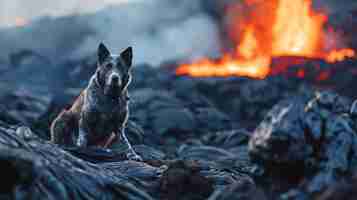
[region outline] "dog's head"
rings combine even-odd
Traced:
[[[115,98],[119,97],[122,91],[126,90],[130,82],[131,78],[130,71],[132,64],[132,49],[130,46],[118,55],[111,54],[107,47],[102,43],[98,46],[98,59],[97,63],[96,79],[100,87],[104,90],[104,94],[109,96]]]

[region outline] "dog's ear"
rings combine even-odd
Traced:
[[[132,47],[129,47],[123,51],[120,55],[121,58],[127,66],[129,68],[130,68],[132,64],[133,54]]]
[[[106,46],[102,43],[101,42],[98,48],[98,62],[100,65],[110,56],[110,52]]]

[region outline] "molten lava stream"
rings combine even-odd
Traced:
[[[194,77],[215,77],[238,76],[251,77],[259,79],[263,79],[269,74],[271,58],[266,56],[262,56],[256,55],[258,44],[252,28],[250,26],[245,32],[241,44],[236,51],[237,56],[234,56],[227,54],[217,61],[212,61],[208,59],[203,59],[193,63],[193,64],[182,65],[176,72],[177,75],[183,75],[188,74]]]
[[[273,57],[292,56],[299,56],[307,58],[312,58],[323,59],[327,62],[331,63],[341,61],[347,58],[352,58],[356,56],[354,50],[348,48],[327,50],[332,48],[324,46],[326,37],[325,38],[324,26],[327,21],[327,15],[316,12],[311,8],[312,0],[278,0],[264,1],[246,0],[244,5],[250,9],[240,6],[238,10],[233,10],[234,14],[239,13],[245,13],[242,18],[239,14],[236,20],[233,16],[233,22],[227,30],[231,30],[229,36],[234,37],[237,35],[243,36],[239,38],[231,38],[232,41],[239,41],[236,47],[236,52],[232,54],[225,53],[223,57],[217,61],[212,60],[205,58],[190,64],[184,64],[179,67],[176,72],[179,75],[189,75],[195,77],[228,76],[246,76],[261,79],[269,75],[271,71],[270,67]],[[269,20],[265,20],[260,16],[274,16]],[[302,71],[299,76],[304,77]],[[244,18],[245,14],[249,17]],[[252,12],[247,14],[246,12]]]
[[[265,78],[269,74],[270,66],[269,68],[270,62],[270,58],[258,58],[254,60],[245,61],[233,59],[228,56],[223,59],[216,62],[212,61],[208,59],[203,59],[196,62],[192,64],[184,64],[179,67],[176,71],[176,75],[189,75],[195,77],[221,77],[234,76],[251,77],[259,79]]]

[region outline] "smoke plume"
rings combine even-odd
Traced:
[[[70,58],[76,58],[90,55],[94,53],[99,42],[104,41],[113,51],[118,53],[129,45],[134,47],[136,63],[149,63],[155,65],[167,60],[184,58],[188,59],[202,56],[215,55],[219,52],[220,46],[218,30],[216,23],[203,9],[200,1],[183,0],[179,1],[173,0],[105,0],[69,0],[59,1],[35,0],[31,1],[19,0],[3,0],[0,4],[0,42],[3,48],[0,60],[6,60],[8,55],[23,49],[31,49],[55,62]],[[9,26],[14,24],[19,26]]]

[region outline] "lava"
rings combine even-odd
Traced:
[[[349,48],[344,48],[346,49],[334,50],[332,51],[327,55],[326,60],[327,62],[332,63],[342,61],[348,58],[352,58],[356,56],[356,54],[354,50]]]
[[[275,23],[272,29],[273,33],[272,44],[272,56],[294,56],[315,57],[319,56],[319,48],[321,48],[322,39],[323,33],[322,35],[323,26],[327,19],[325,15],[314,13],[311,9],[311,1],[301,0],[280,0],[276,12],[277,14]]]
[[[177,75],[183,75],[188,74],[194,77],[211,77],[234,76],[241,76],[252,77],[256,78],[261,79],[265,78],[267,74],[269,74],[270,69],[269,64],[270,66],[270,60],[265,57],[257,58],[250,60],[245,61],[243,60],[234,59],[228,55],[227,56],[217,61],[213,61],[209,59],[203,59],[199,60],[192,64],[184,64],[179,67],[176,72]]]
[[[337,49],[325,46],[326,33],[324,28],[328,19],[327,14],[312,10],[312,0],[272,0],[268,1],[250,0],[245,0],[245,4],[228,9],[227,17],[228,15],[230,20],[227,24],[228,35],[230,40],[236,44],[234,50],[223,53],[222,58],[216,59],[203,58],[192,63],[180,65],[176,72],[179,75],[189,75],[195,77],[228,76],[245,76],[253,78],[263,79],[269,75],[271,71],[271,61],[275,57],[289,56],[322,59],[330,63],[342,61],[347,58],[352,58],[356,56],[354,49],[344,48]],[[300,70],[298,76],[303,77],[305,72]]]

